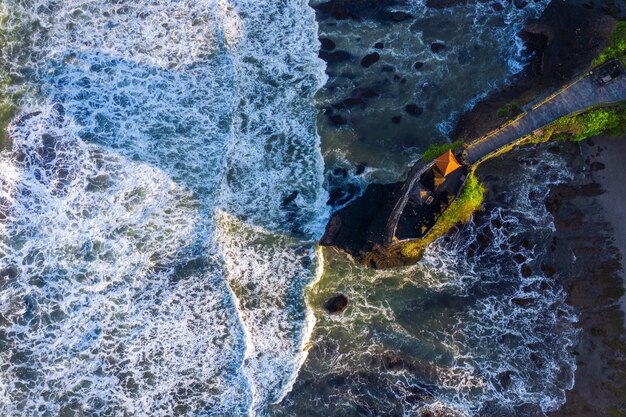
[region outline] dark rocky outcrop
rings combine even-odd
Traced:
[[[452,7],[460,4],[464,4],[467,3],[467,0],[427,0],[426,2],[426,6],[430,8],[441,9]]]
[[[330,0],[330,1],[313,6],[318,13],[324,18],[328,17],[339,20],[345,20],[347,19],[358,20],[370,18],[382,18],[389,19],[387,7],[396,5],[400,2],[396,0]]]
[[[351,57],[350,53],[346,51],[342,51],[342,50],[330,52],[323,50],[319,52],[319,57],[330,65],[332,64],[336,64],[341,62],[348,61]]]
[[[348,305],[348,298],[342,294],[338,294],[328,299],[324,304],[324,308],[331,314],[344,312]]]
[[[380,60],[380,54],[376,52],[373,52],[363,57],[361,61],[361,66],[365,68],[369,68],[372,65]]]
[[[335,50],[336,46],[335,42],[328,38],[321,37],[323,38],[319,38],[322,50],[330,51]]]
[[[410,115],[416,117],[420,116],[423,113],[424,109],[416,104],[414,103],[410,103],[405,106],[405,112]]]
[[[484,99],[475,105],[473,109],[461,115],[457,124],[450,136],[455,140],[470,140],[486,133],[500,125],[503,120],[497,116],[498,108],[503,108],[513,102],[523,105],[542,95],[555,90],[588,68],[591,62],[607,44],[616,20],[605,13],[599,3],[590,8],[576,1],[553,0],[548,6],[540,18],[526,24],[520,35],[526,46],[525,53],[529,62],[523,72],[511,77],[508,83],[499,89],[493,91]],[[516,6],[521,7],[523,2],[515,2]]]
[[[327,225],[325,232],[320,241],[321,246],[334,246],[344,250],[357,258],[370,251],[375,247],[382,244],[384,231],[388,216],[392,209],[396,193],[403,183],[393,184],[373,184],[369,185],[363,195],[350,204],[334,214]]]
[[[439,42],[435,42],[430,45],[430,48],[433,53],[440,53],[447,49],[446,45],[443,43]]]

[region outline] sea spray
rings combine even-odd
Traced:
[[[576,338],[575,315],[565,301],[565,294],[558,281],[539,272],[538,265],[548,248],[553,227],[552,218],[541,203],[551,186],[567,179],[567,172],[560,157],[539,151],[539,159],[532,149],[507,156],[508,164],[499,172],[513,172],[509,165],[515,165],[516,175],[507,176],[506,202],[488,208],[481,221],[473,221],[434,243],[418,265],[398,270],[376,271],[356,265],[339,252],[325,248],[326,263],[331,266],[310,295],[310,303],[316,308],[317,320],[314,344],[294,386],[281,405],[271,409],[276,416],[296,414],[312,403],[321,405],[309,415],[326,415],[328,411],[322,404],[333,404],[333,411],[346,416],[393,413],[400,415],[414,415],[427,410],[457,416],[508,415],[542,415],[561,406],[565,399],[565,390],[572,387],[575,362],[571,349]],[[345,294],[350,301],[345,313],[327,316],[322,307],[324,300],[337,293]],[[530,275],[524,265],[532,266]]]
[[[214,1],[112,3],[78,1],[9,3],[11,16],[22,16],[31,36],[17,59],[1,62],[24,80],[25,94],[9,131],[14,146],[0,155],[2,244],[0,248],[3,346],[2,362],[8,364],[0,376],[3,413],[9,415],[51,413],[218,415],[263,414],[267,404],[280,398],[300,366],[307,323],[303,289],[313,278],[315,257],[309,255],[325,217],[322,165],[311,97],[324,80],[319,59],[313,14],[300,0],[270,3]]]

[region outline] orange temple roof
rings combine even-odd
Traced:
[[[457,169],[461,167],[461,166],[450,150],[442,155],[435,159],[435,163],[438,169],[443,175],[444,177],[455,171]]]

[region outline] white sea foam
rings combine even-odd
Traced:
[[[85,412],[106,415],[223,415],[262,414],[268,403],[279,398],[291,382],[303,358],[302,344],[309,332],[302,289],[312,280],[315,258],[308,254],[325,218],[322,165],[311,97],[324,80],[318,57],[314,13],[299,0],[260,4],[254,1],[108,2],[72,0],[60,2],[12,2],[10,24],[24,24],[32,36],[7,67],[25,77],[20,114],[9,129],[13,148],[0,156],[0,208],[7,218],[0,222],[2,335],[7,335],[0,356],[7,366],[0,372],[0,411],[7,415],[31,415]],[[287,206],[283,201],[294,191],[299,192]]]

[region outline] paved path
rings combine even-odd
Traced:
[[[514,121],[471,143],[465,151],[465,159],[468,164],[473,165],[485,157],[501,148],[514,142],[561,117],[587,108],[598,104],[618,102],[626,99],[626,76],[622,75],[602,87],[595,85],[589,76],[581,78],[546,100],[536,105]]]
[[[407,203],[409,198],[410,192],[416,182],[421,176],[432,164],[432,162],[427,162],[420,158],[411,168],[405,181],[400,191],[400,195],[388,219],[384,236],[384,242],[387,246],[392,243],[395,236],[397,225]]]
[[[612,103],[626,100],[626,75],[622,75],[601,87],[596,86],[589,76],[584,76],[540,102],[511,122],[470,143],[464,152],[465,164],[474,165],[485,157],[541,128],[561,117],[580,111],[595,105]],[[423,173],[431,164],[420,159],[412,167],[402,188],[398,199],[389,217],[384,235],[384,243],[388,245],[393,242],[397,225],[408,200],[410,190]]]

